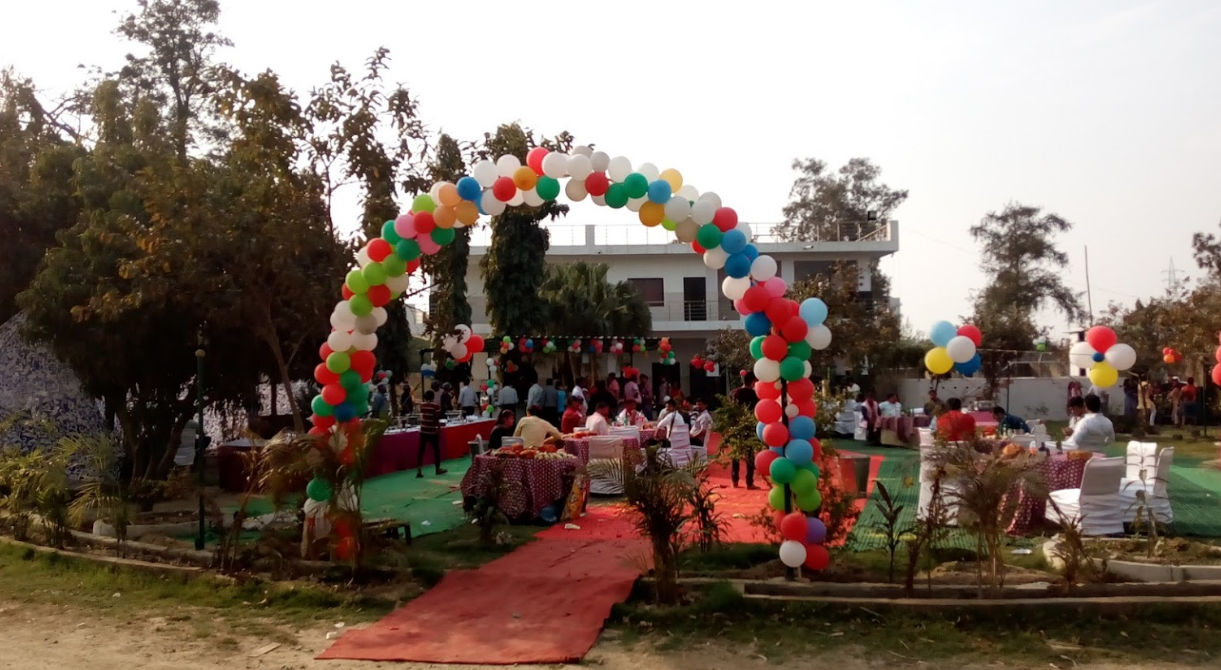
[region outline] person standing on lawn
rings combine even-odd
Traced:
[[[464,416],[470,416],[476,414],[478,402],[478,397],[472,381],[469,381],[462,385],[458,395],[458,404]]]
[[[419,408],[421,417],[419,449],[417,463],[417,478],[423,478],[422,466],[423,467],[426,448],[431,445],[435,461],[435,472],[438,476],[448,472],[441,467],[442,459],[440,444],[440,429],[441,407],[434,401],[436,396],[434,390],[429,390],[424,393],[423,400]]]
[[[734,458],[731,462],[731,482],[733,487],[738,487],[741,460],[745,461],[746,474],[745,479],[747,489],[752,490],[757,488],[754,483],[755,467],[754,448],[755,444],[753,440],[744,445],[734,445],[743,458]],[[753,374],[748,374],[745,378],[745,384],[733,392],[732,399],[753,415],[754,408],[759,399],[754,387],[756,380]]]

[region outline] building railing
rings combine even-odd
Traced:
[[[674,233],[661,227],[646,227],[636,224],[597,225],[565,224],[542,224],[550,233],[550,246],[555,247],[596,246],[640,246],[645,245],[684,244],[677,240]],[[891,239],[891,225],[885,222],[857,236],[847,235],[829,235],[826,239],[800,240],[804,242],[870,242],[887,241]],[[752,223],[753,242],[765,244],[791,242],[778,234],[780,224],[772,223],[758,224]],[[481,225],[472,230],[471,243],[472,247],[488,247],[491,240],[491,228],[487,225]]]

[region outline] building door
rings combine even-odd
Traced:
[[[684,277],[683,282],[683,297],[684,321],[704,321],[708,319],[708,309],[706,293],[706,280],[704,276],[698,277]]]

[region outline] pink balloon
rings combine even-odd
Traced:
[[[766,280],[763,284],[769,296],[776,297],[782,297],[785,293],[787,289],[787,284],[781,277],[774,277],[773,278]]]
[[[751,310],[743,304],[742,299],[738,299],[733,301],[733,305],[736,311],[741,315],[745,316],[750,314]]]
[[[394,230],[399,236],[405,239],[415,238],[417,234],[413,224],[413,215],[409,213],[404,213],[396,218],[394,224]]]
[[[428,255],[432,255],[438,252],[441,247],[430,236],[426,235],[417,237],[417,241],[423,254]]]

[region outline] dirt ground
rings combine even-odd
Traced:
[[[70,606],[29,605],[0,600],[0,628],[4,635],[0,647],[0,667],[22,670],[57,670],[68,667],[87,667],[91,670],[199,670],[278,669],[373,670],[391,668],[398,670],[459,670],[468,666],[453,666],[313,660],[313,656],[328,646],[327,633],[338,630],[332,626],[293,630],[268,624],[242,631],[218,629],[206,611],[194,612],[185,607],[181,615],[115,622],[98,620],[97,612]],[[753,649],[728,648],[711,643],[687,649],[658,651],[639,645],[630,648],[618,642],[612,631],[593,649],[582,665],[619,670],[706,670],[817,665],[842,670],[906,667],[1013,668],[1024,666],[992,663],[978,665],[940,662],[924,663],[912,657],[865,662],[846,650],[821,655],[816,659],[788,659],[778,664]],[[1145,670],[1185,667],[1172,664],[1078,665],[1067,659],[1057,667],[1087,670]]]

